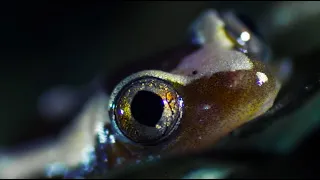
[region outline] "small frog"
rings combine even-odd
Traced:
[[[231,13],[220,14],[214,10],[208,10],[199,17],[192,26],[191,31],[193,35],[192,42],[200,48],[178,60],[177,65],[169,70],[157,69],[140,71],[130,75],[117,84],[110,95],[106,94],[103,88],[96,91],[94,96],[88,101],[72,124],[61,135],[61,139],[49,143],[29,152],[8,155],[6,160],[0,160],[0,177],[9,178],[26,177],[37,172],[46,172],[48,177],[59,175],[70,178],[84,177],[89,173],[99,173],[111,170],[119,166],[156,159],[160,157],[198,151],[211,147],[223,137],[237,128],[264,113],[272,106],[281,86],[282,81],[277,78],[275,70],[268,67],[268,48],[245,26]],[[79,167],[74,171],[69,167]]]

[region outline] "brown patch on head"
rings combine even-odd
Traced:
[[[177,135],[168,146],[170,151],[179,152],[202,149],[214,144],[216,141],[241,125],[247,122],[261,113],[261,108],[269,109],[264,107],[265,103],[274,98],[278,91],[274,77],[269,73],[261,62],[254,61],[254,68],[251,70],[241,70],[230,72],[219,72],[214,74],[210,77],[205,77],[196,80],[178,90],[184,98],[185,106],[184,115],[177,133]],[[268,81],[260,86],[258,84],[257,72],[262,72],[268,77]]]

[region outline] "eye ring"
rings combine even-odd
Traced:
[[[153,73],[137,73],[125,79],[117,85],[111,96],[109,107],[109,112],[113,126],[117,129],[119,133],[134,143],[145,145],[153,145],[168,138],[177,128],[183,114],[183,99],[176,90],[170,80],[168,80],[166,74],[157,73],[157,71],[147,71]],[[157,76],[152,76],[155,72]]]

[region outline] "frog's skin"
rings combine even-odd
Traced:
[[[7,160],[0,158],[0,178],[10,178],[29,177],[37,172],[47,172],[48,177],[55,173],[62,174],[67,174],[67,177],[77,177],[96,169],[105,171],[129,162],[138,162],[145,157],[151,158],[160,157],[166,154],[184,153],[202,150],[213,145],[220,139],[238,127],[267,111],[273,104],[281,85],[265,64],[258,59],[252,58],[237,49],[239,45],[225,30],[225,24],[215,10],[209,10],[202,15],[193,26],[197,43],[201,45],[200,49],[180,59],[178,65],[170,71],[152,70],[147,70],[135,73],[124,80],[116,87],[111,97],[102,91],[98,91],[84,107],[82,111],[69,127],[64,132],[58,140],[29,151],[7,155]],[[131,143],[130,140],[115,130],[114,118],[109,118],[109,109],[105,109],[107,102],[114,103],[114,97],[127,81],[136,77],[142,77],[147,75],[159,78],[167,82],[172,83],[183,99],[183,113],[178,126],[173,136],[168,138],[161,143],[150,146],[144,146]],[[73,173],[63,167],[79,167],[78,171]]]

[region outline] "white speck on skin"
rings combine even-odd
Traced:
[[[203,107],[204,110],[207,110],[211,108],[211,106],[207,104],[206,103]]]
[[[263,73],[261,72],[257,72],[256,75],[258,79],[258,82],[257,82],[259,86],[263,86],[261,85],[268,81],[268,77]]]

